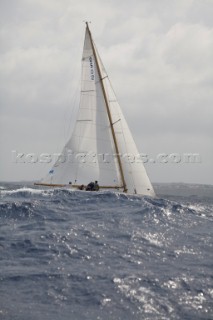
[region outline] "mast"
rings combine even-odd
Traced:
[[[100,80],[102,90],[107,111],[107,113],[109,120],[111,130],[114,144],[115,146],[116,155],[118,162],[119,168],[123,186],[124,192],[127,192],[126,184],[120,156],[118,146],[114,129],[111,115],[110,110],[109,104],[106,93],[105,89],[101,72],[96,52],[93,41],[92,37],[88,24],[88,22],[86,22],[86,29],[87,29],[89,34],[93,52],[95,60],[97,67],[97,69]]]

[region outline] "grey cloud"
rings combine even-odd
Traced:
[[[1,30],[0,66],[1,126],[1,160],[4,170],[0,175],[0,180],[37,179],[41,177],[45,169],[38,166],[24,168],[15,166],[11,162],[11,150],[15,149],[25,152],[60,152],[71,130],[78,102],[78,93],[80,74],[80,66],[84,33],[83,19],[92,20],[91,28],[98,48],[111,80],[117,96],[140,150],[148,153],[167,152],[184,152],[192,149],[203,154],[203,163],[196,167],[151,165],[147,167],[152,181],[180,181],[191,182],[213,183],[209,174],[212,170],[211,158],[213,150],[210,146],[212,134],[212,104],[213,100],[212,85],[213,80],[212,67],[213,45],[212,6],[209,0],[164,0],[160,1],[148,0],[130,2],[121,0],[104,2],[97,0],[88,1],[82,0],[78,1],[32,0],[21,0],[19,1],[0,1],[0,8],[2,25]]]

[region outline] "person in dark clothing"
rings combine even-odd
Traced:
[[[78,189],[80,190],[84,190],[84,185],[83,184],[79,186]]]
[[[87,191],[94,191],[94,186],[95,186],[94,182],[91,182],[87,185],[86,190]]]
[[[87,191],[98,191],[99,189],[98,181],[94,181],[96,182],[91,182],[87,185],[86,190]]]
[[[95,191],[99,191],[99,186],[98,181],[95,181],[94,188]]]

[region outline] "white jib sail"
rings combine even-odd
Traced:
[[[106,72],[92,41],[90,33],[87,25],[83,51],[80,102],[76,123],[71,137],[65,146],[62,152],[63,156],[59,158],[42,182],[49,184],[62,184],[85,185],[91,181],[97,180],[100,186],[107,187],[124,187],[114,141],[108,115],[104,96],[103,89],[108,100],[108,105],[111,115],[115,135],[120,156],[120,160],[127,191],[127,193],[134,194],[138,194],[154,196],[154,191],[146,172],[143,164],[138,157],[139,153],[110,83]]]

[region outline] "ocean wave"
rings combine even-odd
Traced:
[[[7,210],[15,210],[20,211],[22,205],[24,211],[26,207],[25,199],[29,199],[33,201],[38,200],[38,207],[44,203],[42,201],[46,200],[51,207],[58,205],[69,205],[82,207],[84,206],[91,207],[92,204],[97,207],[93,209],[99,210],[99,205],[105,204],[109,207],[115,207],[125,209],[133,213],[144,214],[149,214],[149,216],[153,216],[153,219],[172,219],[173,215],[194,214],[196,215],[212,217],[213,215],[212,205],[201,204],[191,200],[187,203],[182,203],[179,201],[163,198],[151,198],[146,196],[142,197],[135,195],[129,195],[122,193],[109,191],[91,192],[81,191],[64,188],[43,188],[21,187],[21,188],[2,190],[0,191],[2,204],[0,208],[4,211],[7,206]],[[16,201],[20,201],[20,204]],[[5,202],[8,202],[6,206]]]
[[[48,190],[32,188],[28,187],[20,187],[22,188],[7,190],[2,190],[1,192],[1,196],[12,196],[16,197],[19,196],[24,197],[28,197],[34,195],[41,195],[46,196],[50,195],[53,191],[52,189],[46,189]]]
[[[195,197],[163,196],[156,198],[133,196],[109,191],[89,192],[58,188],[36,188],[26,185],[8,185],[1,191],[0,206],[1,233],[0,238],[1,266],[1,292],[0,313],[7,319],[24,319],[31,318],[40,319],[47,315],[51,319],[82,319],[82,314],[88,319],[142,319],[156,320],[161,319],[207,319],[210,315],[212,296],[212,203]],[[21,311],[17,317],[17,310]]]

